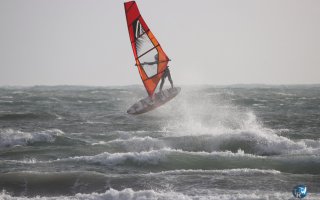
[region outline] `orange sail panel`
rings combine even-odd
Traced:
[[[150,97],[152,96],[159,82],[163,75],[164,71],[167,67],[169,59],[161,47],[159,43],[155,37],[152,33],[144,20],[141,15],[135,1],[130,1],[125,3],[124,4],[129,34],[132,47],[136,63],[142,80],[147,91]]]

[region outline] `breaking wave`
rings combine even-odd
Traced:
[[[73,196],[44,197],[39,196],[33,197],[16,197],[12,196],[4,191],[0,195],[0,199],[11,200],[89,200],[87,199],[94,200],[155,200],[193,200],[197,199],[204,200],[255,200],[259,199],[264,200],[272,199],[275,200],[288,200],[293,194],[285,192],[265,191],[261,191],[241,190],[231,191],[233,190],[222,191],[218,190],[212,191],[208,190],[204,191],[199,191],[194,194],[183,194],[178,192],[170,191],[166,191],[144,190],[135,191],[130,188],[128,188],[121,190],[116,190],[111,188],[103,193],[99,193],[83,194],[79,193]],[[319,198],[319,195],[309,193],[308,199],[315,200]]]
[[[147,136],[148,137],[135,137],[134,135],[134,137],[126,139],[117,139],[109,141],[110,142],[101,141],[93,143],[92,144],[93,146],[98,145],[107,145],[116,146],[121,148],[128,152],[136,152],[147,151],[157,149],[161,149],[167,147],[163,140],[158,139]]]
[[[249,154],[245,154],[242,150],[238,150],[238,152],[234,153],[229,151],[223,152],[189,152],[181,150],[165,148],[164,149],[147,151],[141,152],[114,153],[103,152],[105,153],[92,156],[81,156],[58,160],[61,161],[85,161],[85,162],[101,164],[106,165],[115,165],[122,164],[128,161],[139,164],[147,164],[156,165],[160,163],[165,161],[170,158],[173,159],[180,157],[178,156],[191,157],[196,157],[200,156],[205,157],[237,157],[260,158],[264,158],[262,157]]]
[[[133,152],[137,152],[153,150],[157,150],[165,148],[178,149],[197,152],[202,151],[208,152],[219,151],[227,151],[236,152],[240,149],[249,154],[264,156],[281,155],[300,155],[302,154],[311,155],[320,153],[320,140],[304,139],[300,139],[294,140],[280,135],[291,130],[276,130],[265,127],[259,122],[253,112],[247,112],[232,125],[228,125],[216,122],[214,124],[208,123],[203,123],[203,121],[194,119],[184,120],[171,120],[162,128],[164,129],[148,137],[151,133],[147,131],[142,132],[124,132],[120,134],[123,138],[112,140],[107,142],[103,141],[96,142],[91,145],[109,145],[116,146],[126,151]]]
[[[222,151],[229,150],[234,152],[240,149],[244,150],[247,153],[258,155],[271,155],[294,154],[320,154],[320,140],[308,140],[304,139],[298,140],[293,140],[280,135],[284,132],[288,132],[290,130],[276,130],[265,127],[257,118],[253,112],[249,111],[238,117],[239,113],[235,111],[224,115],[228,115],[217,119],[211,119],[211,115],[206,120],[195,117],[189,117],[180,121],[168,122],[164,128],[167,137],[172,137],[167,142],[171,145],[168,147],[178,148],[195,151]]]
[[[70,196],[48,197],[40,197],[38,196],[33,198],[21,197],[13,197],[8,194],[7,195],[4,191],[0,196],[2,198],[8,200],[63,200],[89,200],[87,199],[96,200],[100,200],[104,199],[113,200],[130,200],[139,199],[143,200],[152,199],[164,199],[162,200],[171,199],[192,199],[180,193],[170,192],[160,193],[152,190],[148,190],[134,191],[131,189],[125,189],[121,191],[110,189],[105,192],[105,193],[77,194],[74,196]]]
[[[193,152],[202,151],[208,152],[217,151],[229,151],[236,152],[241,148],[245,153],[263,156],[278,155],[299,155],[304,154],[308,155],[319,154],[320,150],[320,140],[312,140],[308,139],[294,140],[278,135],[272,132],[265,133],[250,131],[240,131],[231,131],[219,134],[206,134],[197,136],[193,135],[177,136],[173,134],[166,134],[162,137],[156,138],[148,136],[146,137],[139,137],[135,136],[127,139],[117,139],[106,142],[102,141],[92,143],[92,145],[107,145],[114,146],[129,152],[137,152],[153,150],[157,150],[165,148],[180,149],[186,151],[195,151]]]
[[[60,136],[64,134],[61,130],[57,129],[54,129],[43,131],[31,133],[19,131],[20,130],[6,129],[0,129],[0,148],[10,147],[21,146],[25,146],[30,145],[34,143],[42,142],[49,143],[53,143],[58,135],[59,136]]]
[[[275,170],[269,170],[257,169],[243,168],[237,168],[239,169],[234,169],[214,170],[205,170],[199,169],[193,170],[189,169],[187,170],[183,169],[179,170],[174,170],[164,171],[156,173],[151,173],[148,175],[184,175],[189,174],[187,175],[194,174],[198,174],[196,175],[203,174],[220,174],[231,175],[235,175],[252,174],[250,175],[259,174],[269,174],[274,175],[279,174],[282,172]]]

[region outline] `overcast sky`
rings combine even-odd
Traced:
[[[320,83],[320,0],[155,0],[137,0],[142,15],[168,55],[173,60],[170,64],[173,81],[177,84],[237,84],[241,83],[290,84]],[[124,0],[0,0],[0,85],[97,85],[101,86],[116,85],[142,84],[136,68],[129,40],[123,5]]]

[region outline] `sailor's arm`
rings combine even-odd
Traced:
[[[153,64],[156,64],[159,63],[159,62],[155,61],[155,62],[143,62],[143,63],[140,63],[141,65],[153,65]],[[168,61],[171,61],[171,59],[168,58]],[[137,64],[134,65],[137,66]],[[162,62],[160,61],[160,62]]]
[[[151,65],[159,63],[157,62],[144,62],[139,64],[143,65]],[[137,64],[134,65],[137,66]]]

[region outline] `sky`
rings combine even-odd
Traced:
[[[311,84],[320,83],[320,0],[314,0],[150,0],[137,0],[140,12],[165,51],[172,61],[169,63],[173,80],[176,85],[207,84],[217,85],[236,84]],[[16,85],[21,86],[44,85],[81,85],[102,86],[142,84],[134,60],[128,34],[123,4],[124,0],[0,0],[0,86]]]

